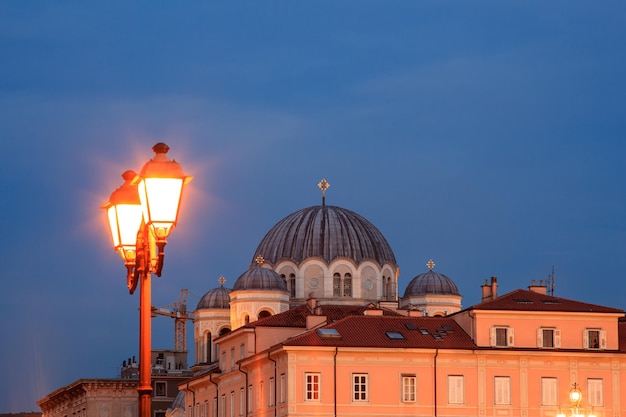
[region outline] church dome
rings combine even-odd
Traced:
[[[285,281],[274,270],[260,266],[263,262],[262,258],[258,258],[262,261],[257,260],[257,265],[242,274],[236,281],[233,287],[232,291],[243,290],[279,290],[287,292],[288,290]]]
[[[437,294],[442,295],[460,295],[457,287],[451,279],[445,275],[431,270],[427,272],[416,276],[407,286],[405,290],[404,298],[417,295]]]
[[[230,297],[230,291],[232,290],[226,288],[221,285],[220,287],[209,290],[200,300],[197,305],[196,310],[203,309],[229,309]]]
[[[272,227],[261,241],[256,250],[253,259],[260,256],[274,266],[280,260],[287,259],[299,264],[306,259],[314,257],[320,258],[329,263],[335,259],[344,257],[352,260],[358,264],[365,260],[374,260],[381,266],[387,263],[396,264],[394,253],[382,233],[368,220],[356,213],[346,209],[334,206],[323,205],[303,209],[289,215]]]

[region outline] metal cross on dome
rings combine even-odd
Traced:
[[[218,280],[219,283],[222,287],[226,281],[225,277],[222,275],[221,275]]]
[[[262,265],[265,261],[265,258],[264,260],[263,256],[260,255],[256,257],[255,260],[258,265]]]
[[[428,270],[432,270],[434,268],[435,264],[431,258],[427,263],[426,266],[430,269]]]
[[[324,177],[318,184],[318,186],[322,191],[322,204],[325,205],[325,192],[330,186],[330,185]]]

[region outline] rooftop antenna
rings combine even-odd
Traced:
[[[330,186],[330,185],[324,177],[318,184],[318,186],[322,191],[322,206],[325,206],[325,192]]]
[[[555,283],[555,265],[552,265],[551,273],[549,274],[547,279],[546,282],[547,290],[548,294],[552,296],[554,295]]]

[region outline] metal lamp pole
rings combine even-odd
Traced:
[[[127,285],[131,295],[139,285],[140,293],[139,365],[138,404],[139,417],[150,417],[152,388],[151,379],[151,273],[161,276],[164,259],[164,250],[166,239],[177,222],[183,187],[193,178],[184,175],[181,167],[176,161],[167,159],[168,146],[163,143],[158,143],[152,148],[156,156],[146,163],[138,175],[133,171],[126,171],[122,176],[125,180],[124,184],[113,192],[108,202],[102,206],[107,212],[114,249],[118,251],[125,263],[127,271]]]

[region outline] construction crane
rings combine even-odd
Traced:
[[[181,289],[179,300],[173,303],[173,307],[165,307],[157,308],[153,306],[152,311],[153,317],[160,315],[171,317],[175,319],[174,323],[175,327],[174,332],[174,351],[186,351],[186,321],[194,318],[187,311],[188,289]]]

